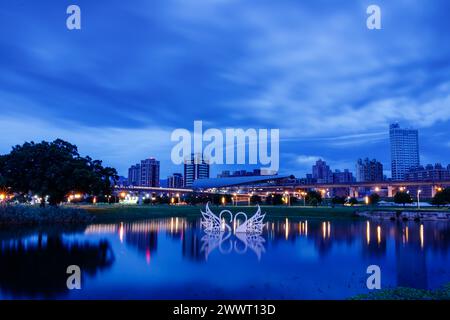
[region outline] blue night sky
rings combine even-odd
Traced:
[[[178,127],[193,130],[193,120],[203,120],[205,128],[280,128],[280,172],[304,176],[318,157],[324,158],[335,169],[353,168],[359,157],[376,158],[383,162],[388,177],[390,173],[388,126],[391,122],[419,129],[422,164],[440,162],[447,165],[450,161],[450,2],[446,0],[372,0],[312,1],[264,0],[147,0],[122,1],[60,0],[56,1],[16,0],[0,2],[0,153],[8,153],[13,145],[32,140],[36,141],[62,138],[78,145],[81,154],[104,160],[105,164],[113,166],[124,176],[130,164],[152,155],[161,161],[161,177],[183,169],[170,163],[171,132]],[[71,4],[80,5],[82,15],[82,30],[69,31],[66,27],[66,7]],[[377,3],[382,9],[382,30],[367,30],[366,25],[366,7]],[[215,167],[213,177],[223,167]]]

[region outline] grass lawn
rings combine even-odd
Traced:
[[[200,210],[204,210],[205,206],[200,205],[196,206],[179,206],[157,205],[154,206],[148,205],[139,206],[135,205],[102,205],[94,206],[81,206],[85,209],[96,216],[96,222],[111,222],[128,221],[160,217],[171,217],[175,216],[196,218],[201,216]],[[271,218],[315,218],[319,219],[346,218],[355,218],[354,213],[356,207],[313,207],[261,206],[261,210]],[[234,213],[241,211],[245,212],[249,216],[256,212],[256,206],[220,206],[210,205],[210,208],[217,216],[221,210],[227,209]]]

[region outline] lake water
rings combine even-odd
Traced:
[[[343,299],[369,291],[366,286],[366,270],[369,265],[378,265],[381,269],[381,284],[383,288],[401,286],[428,289],[436,288],[450,281],[450,222],[372,222],[357,220],[269,220],[261,236],[247,237],[241,234],[206,235],[200,225],[200,221],[174,217],[129,223],[95,224],[78,229],[20,229],[0,231],[0,299],[34,298],[67,299],[252,299]],[[80,265],[82,273],[82,290],[68,290],[66,268],[70,265]]]

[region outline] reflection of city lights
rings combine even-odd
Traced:
[[[379,245],[381,242],[381,227],[379,226],[377,226],[377,241]]]
[[[331,224],[332,223],[328,222],[327,227],[328,238],[330,238],[331,230]]]
[[[146,251],[146,260],[147,264],[150,264],[151,256],[151,254],[149,248],[147,248]]]
[[[408,242],[409,238],[409,231],[408,226],[406,226],[405,231],[406,242]]]
[[[420,226],[420,238],[421,248],[425,247],[424,246],[424,227],[422,223]]]
[[[308,221],[305,221],[305,234],[307,237],[308,233]]]
[[[124,235],[124,229],[123,222],[121,222],[119,230],[119,238],[121,243],[123,243]]]
[[[176,217],[175,224],[175,231],[178,232],[178,217]]]
[[[323,237],[325,240],[326,236],[326,222],[323,222],[322,225],[322,229]]]
[[[367,221],[366,226],[366,235],[367,243],[369,246],[370,242],[370,223],[371,222]]]
[[[289,229],[289,225],[288,218],[286,218],[285,223],[285,238],[288,239]]]

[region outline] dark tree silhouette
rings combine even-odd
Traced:
[[[60,139],[50,142],[44,141],[40,143],[27,142],[20,146],[15,146],[9,154],[0,157],[0,182],[10,187],[13,192],[24,194],[32,193],[42,197],[41,206],[45,205],[44,197],[48,196],[50,205],[56,205],[63,201],[69,192],[76,192],[94,195],[108,195],[112,193],[113,184],[118,178],[116,169],[108,167],[103,167],[101,161],[80,156],[76,146]]]

